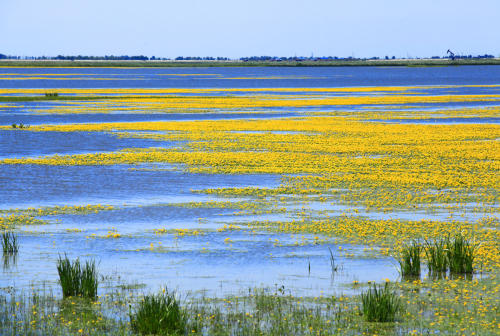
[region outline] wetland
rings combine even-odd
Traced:
[[[469,67],[231,68],[0,68],[0,229],[3,239],[3,266],[0,276],[0,334],[39,335],[51,334],[100,335],[170,334],[215,335],[411,335],[416,334],[499,335],[500,214],[500,68],[486,65]],[[77,274],[97,274],[90,296],[62,289],[61,265]],[[155,316],[165,305],[174,306],[168,316]],[[172,320],[171,328],[146,321]]]

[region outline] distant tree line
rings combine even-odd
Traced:
[[[63,60],[141,60],[145,61],[150,59],[146,56],[141,55],[139,56],[127,56],[129,55],[117,56],[109,55],[103,56],[66,56],[59,55],[54,59]]]
[[[179,56],[174,59],[176,60],[230,60],[230,58],[224,57],[188,57]]]
[[[301,56],[299,57],[295,56],[291,57],[263,56],[252,56],[248,57],[241,57],[240,60],[247,61],[269,61],[273,62],[290,61],[309,61],[332,60],[354,60],[355,58],[351,56],[345,58],[341,57],[334,56],[316,57],[305,57]]]
[[[240,60],[247,61],[294,61],[309,60],[330,59],[339,59],[338,57],[334,56],[335,57],[330,56],[326,57],[315,57],[317,58],[311,57],[310,58],[304,57],[299,57],[295,56],[291,57],[282,56],[284,57],[270,56],[252,56],[248,57],[241,57]]]
[[[158,57],[153,56],[149,57],[141,55],[139,56],[130,56],[126,55],[118,56],[111,55],[99,56],[81,56],[83,55],[73,56],[68,55],[66,56],[62,55],[54,56],[16,56],[0,54],[0,59],[21,59],[44,60],[71,60],[69,61],[78,60],[140,60],[144,61],[149,60],[170,60],[170,58],[166,58]],[[175,60],[230,60],[230,58],[224,57],[186,57],[180,56],[175,58]]]
[[[0,53],[0,59],[16,59],[39,60],[110,60],[139,60],[143,61],[150,60],[170,60],[170,58],[155,57],[155,56],[148,57],[143,55],[137,56],[130,56],[126,55],[118,56],[111,55],[99,56],[84,56],[80,55],[76,56],[66,56],[62,55],[54,56],[24,56],[6,55]],[[314,61],[337,60],[352,60],[359,59],[352,56],[346,57],[329,56],[325,57],[299,57],[295,56],[291,57],[263,56],[252,56],[248,57],[242,57],[239,59],[246,62],[249,61],[269,61],[273,62],[290,61]],[[217,60],[222,61],[231,60],[229,57],[193,57],[189,56],[187,57],[179,56],[174,59],[177,60],[193,60],[202,61],[206,60],[213,61]],[[473,56],[471,55],[465,56],[455,55],[455,58],[494,58],[493,55],[484,54],[484,55]],[[444,59],[449,58],[452,56],[432,56],[431,59]],[[385,60],[396,59],[396,56],[385,56]],[[372,57],[370,58],[360,58],[363,59],[377,60],[381,58],[377,57]],[[418,56],[416,59],[420,59]]]
[[[76,56],[66,56],[62,55],[54,56],[16,56],[0,54],[0,59],[20,59],[43,60],[103,60],[144,60],[142,61],[151,60],[170,60],[166,58],[157,58],[153,55],[151,58],[142,55],[138,56],[130,56],[126,55],[118,56],[111,55],[99,56],[84,56],[80,55]]]
[[[59,55],[57,56],[52,58],[52,59],[61,60],[140,60],[145,61],[150,59],[146,56],[141,55],[139,56],[127,56],[129,55],[116,56],[112,55],[108,56],[109,55],[101,56],[84,56],[80,55],[76,56],[67,56]],[[154,60],[156,60],[155,55],[150,58]]]
[[[298,56],[289,57],[263,56],[253,56],[249,57],[243,57],[239,60],[248,61],[278,61],[276,62],[285,61],[314,61],[337,60],[379,60],[381,57],[359,58],[355,58],[351,56],[347,57],[328,56],[326,57],[296,57]],[[455,58],[494,58],[494,56],[486,54],[484,55],[480,55],[474,56],[470,55],[466,56],[461,56],[455,55]],[[450,56],[445,56],[441,57],[437,56],[432,56],[431,59],[437,59],[444,58],[442,59],[451,58]],[[384,58],[385,60],[396,59],[396,56],[385,56]],[[415,57],[415,59],[422,59],[419,57]],[[408,59],[413,59],[413,57],[409,57]],[[400,59],[406,59],[405,57]]]

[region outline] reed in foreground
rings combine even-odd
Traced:
[[[97,290],[99,282],[98,279],[98,273],[96,264],[94,260],[87,261],[83,264],[77,259],[72,263],[66,255],[64,258],[59,257],[57,261],[57,268],[62,289],[63,295],[65,297],[74,296],[93,297],[97,297]]]
[[[151,334],[158,335],[181,335],[185,333],[187,318],[187,313],[185,309],[181,307],[179,300],[175,295],[175,291],[170,292],[166,289],[164,293],[147,295],[138,305],[135,314],[130,313],[130,324],[134,332],[147,335]]]
[[[389,322],[394,321],[396,314],[401,310],[401,300],[394,291],[389,286],[387,282],[384,287],[380,286],[379,288],[375,285],[369,289],[366,293],[361,293],[362,311],[367,322]]]

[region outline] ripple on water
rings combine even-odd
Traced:
[[[127,171],[131,166],[124,165],[108,166],[53,166],[31,165],[2,165],[0,171],[0,180],[3,190],[0,200],[0,209],[63,205],[103,204],[118,205],[128,204],[133,205],[141,205],[163,203],[185,202],[199,198],[190,193],[190,189],[201,189],[225,187],[234,188],[253,186],[258,187],[274,187],[279,185],[278,176],[271,175],[190,174],[179,171]]]

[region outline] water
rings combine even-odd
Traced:
[[[0,111],[0,126],[9,126],[15,123],[17,124],[21,123],[33,126],[47,124],[93,123],[123,122],[162,121],[182,121],[205,120],[249,119],[248,118],[255,119],[289,117],[300,116],[297,112],[282,111],[275,113],[260,113],[256,114],[248,113],[207,113],[203,114],[195,113],[183,114],[179,113],[159,114],[135,114],[127,113],[99,114],[93,114],[90,118],[88,114],[36,114],[26,111],[25,105],[32,102],[15,103],[18,108],[12,108],[7,111]],[[38,103],[29,109],[41,109],[46,108],[46,102]]]
[[[198,201],[210,197],[191,193],[190,189],[202,189],[224,187],[245,187],[249,186],[266,187],[276,187],[278,183],[277,176],[267,175],[246,175],[242,176],[206,174],[189,174],[178,171],[129,171],[130,166],[119,165],[113,166],[52,166],[26,165],[20,166],[1,166],[0,175],[0,182],[3,186],[0,208],[24,208],[36,206],[103,204],[120,205],[124,203],[134,205],[149,205],[157,203],[164,203]]]
[[[386,86],[489,85],[497,85],[500,74],[500,68],[493,66],[462,66],[458,67],[440,67],[418,68],[394,67],[324,67],[270,68],[260,67],[248,68],[244,67],[198,68],[87,68],[74,69],[62,68],[0,68],[0,78],[15,78],[15,80],[0,79],[0,88],[34,88],[38,89],[79,88],[222,88],[304,88]],[[498,88],[489,88],[483,90],[498,92]],[[469,92],[475,92],[474,88],[469,88]],[[44,79],[23,79],[23,77]],[[52,73],[56,76],[45,76]]]
[[[280,285],[313,295],[323,292],[331,294],[349,291],[341,285],[357,282],[395,280],[399,277],[390,258],[373,257],[365,253],[364,247],[343,245],[353,256],[347,256],[338,249],[334,237],[320,244],[314,244],[314,235],[302,235],[307,241],[298,240],[290,235],[245,228],[251,221],[298,219],[292,205],[286,205],[289,213],[281,214],[232,216],[240,209],[179,207],[167,203],[205,202],[210,200],[225,201],[229,199],[189,192],[193,189],[240,187],[276,187],[280,185],[279,175],[239,175],[193,174],[182,172],[182,166],[161,165],[164,170],[130,171],[127,165],[103,166],[71,166],[1,165],[0,170],[0,209],[91,204],[111,204],[116,210],[80,215],[71,214],[41,217],[49,221],[48,225],[21,228],[21,250],[15,264],[8,267],[0,274],[0,286],[27,285],[32,281],[46,280],[56,285],[55,261],[59,254],[67,253],[70,258],[94,258],[101,261],[100,268],[105,275],[116,272],[126,278],[146,284],[149,289],[162,285],[176,287],[182,292],[206,290],[214,294],[236,292],[242,288]],[[227,89],[272,89],[257,94],[297,95],[305,92],[273,92],[272,88],[329,88],[383,86],[419,86],[411,93],[424,93],[430,95],[499,94],[499,87],[463,87],[463,85],[499,85],[500,67],[488,66],[412,68],[341,67],[337,68],[208,68],[128,69],[94,68],[72,69],[0,68],[0,89],[41,89],[49,91],[60,89],[140,89],[217,89],[221,91],[195,94],[224,95],[246,95],[256,93],[251,91],[222,91]],[[181,121],[293,117],[311,111],[347,110],[358,111],[362,106],[281,109],[273,108],[250,111],[212,111],[208,113],[133,113],[122,111],[106,114],[63,114],[47,113],[47,109],[54,107],[72,107],[69,102],[33,102],[0,103],[0,126],[21,123],[33,125],[52,124],[152,121]],[[117,151],[124,148],[172,147],[180,144],[144,139],[120,139],[110,133],[16,132],[0,131],[0,159]],[[389,122],[444,123],[498,123],[498,118],[454,118],[433,119],[394,119]],[[360,216],[381,219],[395,218],[412,219],[431,218],[442,221],[443,214],[412,213],[372,214],[360,212]],[[496,106],[497,102],[418,104],[422,109]],[[202,230],[205,234],[176,237],[172,234],[156,235],[154,228]],[[307,211],[329,210],[343,212],[347,207],[312,202]],[[336,262],[343,270],[332,275],[328,246],[332,248]],[[375,93],[332,93],[306,92],[312,94],[331,96],[371,95]],[[245,230],[216,232],[229,222],[240,226]],[[121,238],[90,238],[94,236],[104,236],[111,230],[120,234]],[[231,198],[232,202],[249,200],[244,198]],[[76,228],[85,230],[79,233],[67,231]],[[134,168],[153,168],[152,164]]]

